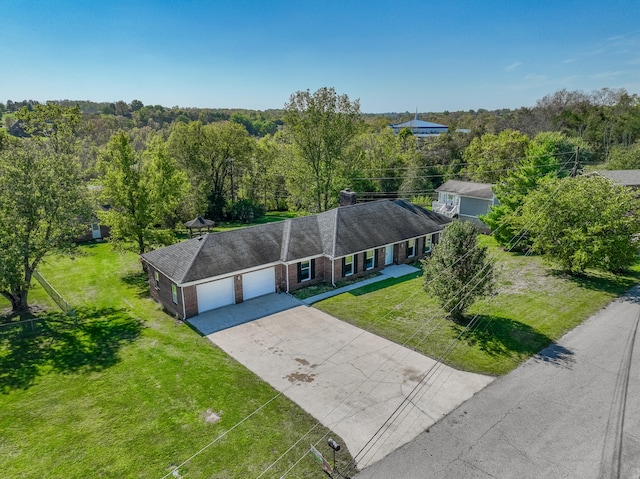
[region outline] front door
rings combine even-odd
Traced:
[[[387,245],[385,251],[385,266],[393,263],[393,258],[394,246],[392,245]]]
[[[92,223],[92,238],[95,239],[101,239],[101,232],[99,224],[94,223],[93,225]]]

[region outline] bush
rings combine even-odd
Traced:
[[[265,214],[265,210],[263,206],[246,199],[241,199],[231,204],[230,211],[232,220],[237,220],[243,223],[248,223],[264,216]]]

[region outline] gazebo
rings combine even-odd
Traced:
[[[184,223],[185,227],[189,230],[190,237],[192,238],[194,229],[198,230],[198,235],[202,234],[202,229],[206,228],[208,233],[215,224],[214,221],[202,218],[199,214],[197,217],[189,222]]]

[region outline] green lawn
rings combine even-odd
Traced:
[[[314,306],[334,316],[435,358],[440,358],[451,344],[455,348],[446,354],[445,362],[459,369],[487,374],[498,375],[506,373],[577,325],[638,282],[640,275],[638,266],[627,275],[618,276],[593,272],[581,278],[565,277],[544,264],[540,258],[507,253],[498,248],[492,238],[483,237],[482,242],[490,247],[491,253],[498,258],[500,291],[496,296],[478,303],[469,310],[469,317],[478,314],[477,326],[461,336],[464,326],[446,319],[434,300],[423,292],[423,278],[418,274],[405,278],[385,280],[317,303]]]
[[[147,286],[136,256],[111,252],[107,243],[83,246],[77,259],[60,259],[43,265],[39,270],[78,311],[78,326],[53,309],[39,312],[41,334],[25,334],[15,327],[0,328],[0,465],[4,477],[37,478],[159,478],[263,405],[267,405],[179,470],[186,477],[244,478],[257,476],[307,431],[313,431],[264,477],[278,477],[305,453],[310,444],[320,440],[319,449],[329,456],[325,435],[328,431],[317,423],[287,398],[277,397],[277,392],[187,326],[168,317],[147,296]],[[313,459],[307,455],[288,477],[318,477],[322,475]],[[43,307],[52,307],[41,288],[35,287],[31,299]],[[205,420],[214,413],[220,416],[218,423]],[[349,461],[347,450],[339,455]],[[0,310],[9,305],[1,299]]]

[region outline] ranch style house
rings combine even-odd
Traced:
[[[339,207],[319,214],[223,232],[210,233],[143,254],[142,259],[148,270],[151,296],[169,312],[182,320],[206,311],[276,292],[287,292],[318,283],[334,284],[382,270],[385,266],[415,261],[431,251],[432,245],[438,241],[438,235],[451,220],[448,216],[433,212],[404,200],[382,200]]]

